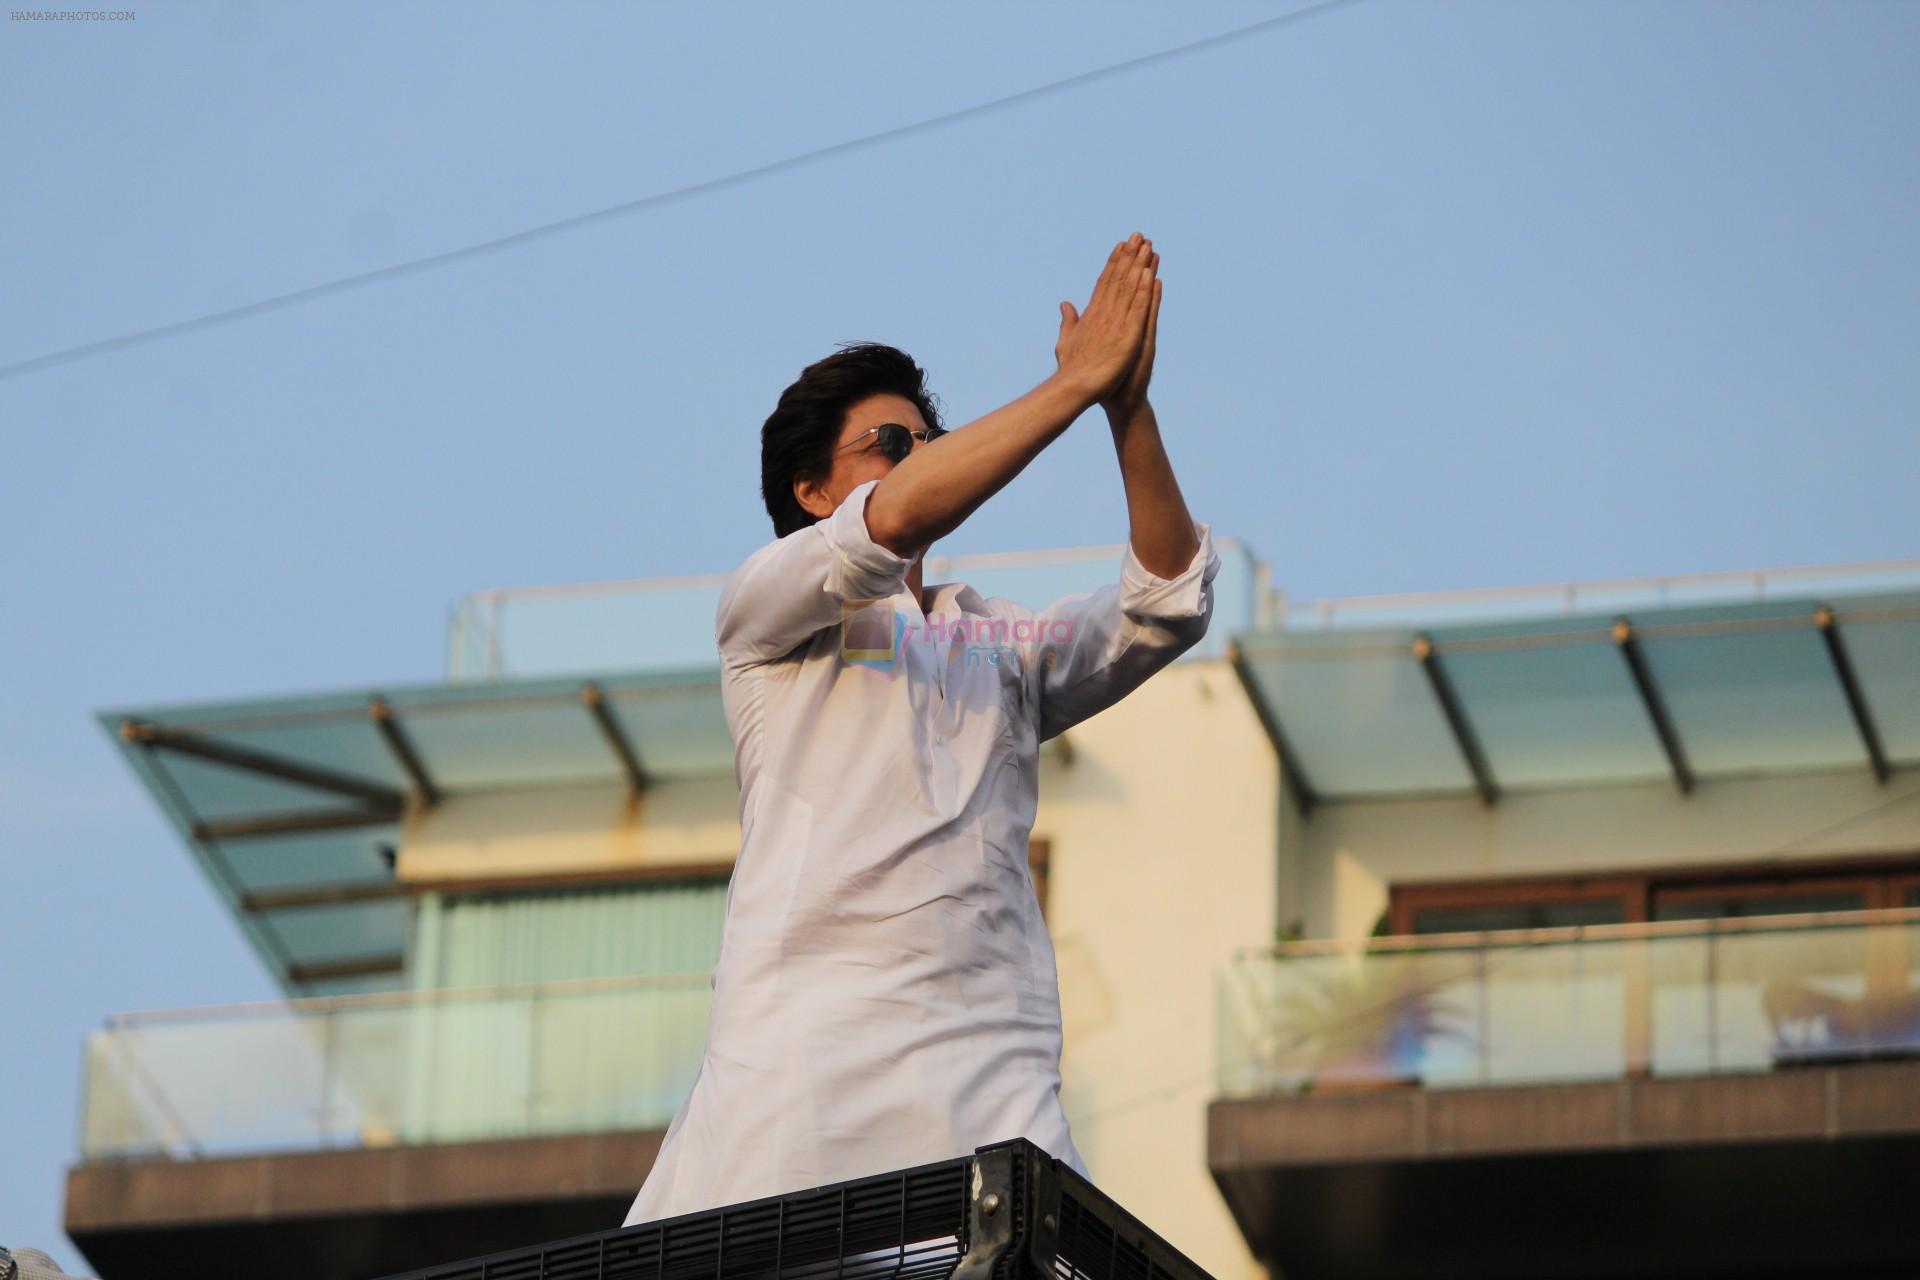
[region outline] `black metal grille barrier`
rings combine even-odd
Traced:
[[[979,1147],[974,1155],[397,1274],[381,1280],[1212,1280],[1206,1273],[1076,1172],[1026,1139]]]

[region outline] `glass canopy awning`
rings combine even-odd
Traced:
[[[1321,801],[1474,791],[1490,805],[1506,790],[1668,779],[1684,793],[1704,779],[1793,771],[1863,768],[1884,782],[1893,770],[1920,762],[1920,590],[1653,608],[1492,622],[1278,628],[1238,636],[1229,655],[1281,758],[1290,791],[1304,812]]]
[[[715,672],[709,669],[448,683],[194,705],[106,710],[98,715],[285,990],[304,995],[391,988],[401,980],[411,902],[393,874],[400,822],[409,810],[435,806],[447,793],[561,785],[622,784],[637,792],[659,779],[730,774],[733,762]]]

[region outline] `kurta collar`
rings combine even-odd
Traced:
[[[981,598],[971,586],[963,582],[948,582],[931,585],[928,592],[930,604],[923,612],[929,616],[942,614],[973,613],[984,615],[987,611]]]

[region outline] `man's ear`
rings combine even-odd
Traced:
[[[824,519],[832,514],[837,504],[831,499],[825,479],[802,474],[793,480],[792,489],[795,499],[804,510],[817,519]]]

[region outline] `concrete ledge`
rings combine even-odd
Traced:
[[[1920,1134],[1920,1060],[1789,1068],[1766,1073],[1451,1089],[1386,1088],[1380,1091],[1220,1100],[1208,1104],[1209,1165],[1217,1171],[1285,1165],[1541,1152],[1616,1150],[1767,1140]]]
[[[149,1227],[499,1204],[516,1204],[636,1194],[650,1170],[664,1135],[662,1129],[376,1149],[313,1152],[192,1160],[151,1160],[87,1163],[68,1170],[64,1228],[71,1234]]]
[[[1428,1090],[1415,1088],[1215,1101],[1208,1107],[1208,1161],[1215,1183],[1252,1251],[1276,1273],[1326,1280],[1608,1280],[1621,1275],[1735,1279],[1920,1275],[1920,1244],[1907,1209],[1913,1170],[1920,1168],[1920,1061],[1885,1061],[1734,1075]]]

